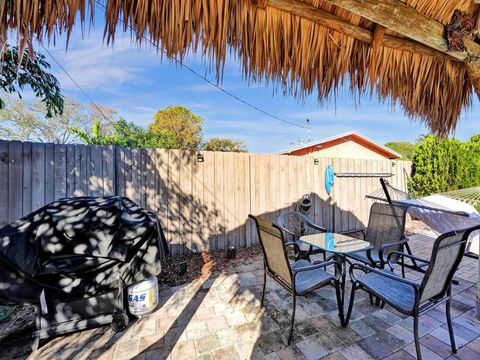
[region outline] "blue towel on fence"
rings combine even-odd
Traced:
[[[333,169],[331,165],[329,165],[326,167],[325,174],[325,188],[328,195],[330,195],[331,192],[334,184],[335,178],[335,174]]]

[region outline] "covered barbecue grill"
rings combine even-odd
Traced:
[[[51,203],[24,217],[0,229],[0,304],[34,304],[37,309],[37,339],[84,329],[93,326],[111,323],[114,330],[122,330],[128,321],[125,312],[125,287],[160,273],[162,261],[168,250],[163,232],[155,215],[143,209],[127,198],[121,197],[81,197],[64,199]]]

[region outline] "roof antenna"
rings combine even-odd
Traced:
[[[307,143],[310,143],[311,141],[311,126],[310,119],[307,118],[306,120],[307,136]]]

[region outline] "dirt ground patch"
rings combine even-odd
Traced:
[[[199,253],[195,253],[173,258],[168,258],[165,263],[162,273],[159,277],[159,283],[168,286],[176,286],[185,284],[203,276],[205,277],[214,274],[225,272],[234,267],[240,264],[245,264],[258,257],[261,253],[261,249],[259,245],[246,248],[236,249],[236,256],[232,259],[226,258],[226,251],[206,251]]]

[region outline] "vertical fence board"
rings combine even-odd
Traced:
[[[225,249],[227,241],[226,233],[225,218],[225,201],[226,203],[225,185],[224,156],[224,152],[215,152],[215,182],[214,186],[215,204],[218,214],[216,224],[217,241],[216,248],[219,249]]]
[[[23,145],[23,151],[22,158],[23,156],[22,166],[23,164],[22,177],[23,181],[22,188],[23,197],[22,212],[22,216],[28,214],[32,212],[32,158],[32,142],[24,142]]]
[[[75,191],[75,196],[86,196],[88,192],[88,183],[87,170],[88,164],[87,151],[87,147],[82,144],[78,145],[75,145],[75,166],[76,170]]]
[[[71,197],[75,195],[75,186],[76,188],[75,182],[77,178],[77,170],[75,164],[75,145],[69,143],[66,147],[66,196]]]
[[[126,196],[125,171],[126,167],[125,158],[125,148],[116,148],[115,153],[115,191],[116,195],[121,196]]]
[[[67,196],[66,189],[66,176],[67,172],[66,157],[66,146],[62,144],[55,144],[54,147],[54,194],[55,200],[58,199],[63,198]]]
[[[140,151],[141,162],[139,167],[138,168],[138,175],[140,191],[140,203],[143,208],[146,208],[146,174],[147,149],[142,148]]]
[[[160,223],[166,235],[168,221],[170,209],[169,202],[168,184],[169,180],[169,151],[162,149],[156,149],[156,170],[157,174],[156,181],[157,182],[156,187],[157,190],[156,195],[156,208],[155,210],[158,215]]]
[[[132,192],[130,195],[135,202],[141,206],[144,201],[143,192],[143,183],[142,178],[143,162],[142,149],[131,149],[131,160],[132,164],[131,169],[131,188]]]
[[[354,203],[351,207],[353,211],[353,220],[352,228],[357,229],[362,227],[362,223],[361,220],[363,216],[362,211],[363,203],[366,202],[365,195],[361,190],[362,181],[355,181],[353,188],[353,192],[355,195],[355,199]],[[356,172],[361,172],[361,160],[355,159],[353,162],[353,166]],[[358,179],[363,181],[363,178]]]
[[[103,190],[104,196],[110,196],[115,195],[115,148],[113,145],[103,146],[102,159],[103,169]]]
[[[133,169],[132,150],[129,148],[125,148],[124,151],[124,172],[123,170],[124,175],[125,187],[125,196],[131,199],[133,199],[134,193],[133,183],[132,179],[133,175]]]
[[[312,218],[317,225],[318,223],[321,227],[326,225],[323,223],[322,212],[322,201],[321,188],[324,178],[324,173],[323,175],[324,168],[320,164],[320,160],[317,160],[319,164],[315,165],[313,162],[312,174],[313,188],[312,187],[313,199],[313,214]]]
[[[258,157],[252,154],[249,154],[250,181],[250,192],[251,196],[250,201],[250,214],[255,215],[259,215],[258,208],[259,198],[260,194],[259,183],[259,166]],[[258,235],[255,226],[251,225],[252,221],[248,220],[250,224],[250,232],[249,245],[258,244]]]
[[[55,153],[54,144],[48,142],[45,146],[45,203],[47,204],[55,200],[55,184],[54,180],[55,168]]]
[[[189,200],[190,209],[190,228],[189,230],[191,238],[191,244],[190,249],[195,252],[202,251],[204,250],[203,244],[203,227],[209,225],[204,222],[209,222],[206,206],[204,202],[204,174],[205,156],[203,161],[197,161],[195,154],[191,154],[192,158],[190,162],[191,166],[191,200]]]
[[[215,159],[216,153],[212,152],[205,152],[204,155],[205,160],[204,171],[204,181],[202,185],[203,187],[204,204],[206,212],[206,215],[204,219],[204,225],[202,229],[202,240],[207,243],[204,245],[204,249],[209,250],[217,249],[217,244],[216,229],[219,212],[215,202],[215,193],[217,190],[215,186]]]
[[[89,196],[103,196],[103,167],[102,160],[103,154],[102,147],[98,145],[94,145],[89,147],[90,151],[90,159],[88,168],[90,172],[89,179]]]
[[[183,254],[188,254],[193,250],[192,241],[192,233],[193,225],[191,220],[193,213],[193,206],[192,202],[193,198],[192,194],[193,186],[192,168],[195,155],[193,152],[187,151],[180,151],[180,177],[179,182],[180,212],[180,234],[183,247]]]
[[[8,214],[8,221],[9,223],[16,220],[22,216],[23,191],[22,186],[22,160],[23,144],[18,141],[13,141],[9,143],[9,166],[8,175],[9,179]]]
[[[155,186],[156,170],[155,163],[156,165],[156,151],[153,149],[147,149],[146,152],[145,170],[144,174],[145,178],[145,198],[146,209],[150,211],[155,211],[156,197],[155,195],[157,191]]]
[[[169,169],[168,184],[168,202],[169,206],[167,234],[170,241],[171,252],[173,256],[177,256],[183,254],[182,239],[180,232],[180,190],[179,186],[180,174],[180,152],[177,150],[172,150],[169,152],[168,165]]]
[[[225,216],[226,236],[227,242],[226,247],[235,245],[235,188],[235,177],[237,176],[237,172],[235,168],[234,160],[234,156],[229,156],[230,154],[225,154],[225,162],[224,166],[225,172],[225,200]]]
[[[46,182],[45,165],[45,145],[38,143],[33,143],[32,146],[32,211],[36,210],[44,205],[46,201],[45,196],[45,186]]]
[[[246,160],[247,155],[240,153],[236,153],[233,158],[234,158],[235,175],[234,180],[234,221],[233,225],[235,228],[235,241],[234,245],[237,247],[245,246],[245,239],[246,235],[245,228],[245,224],[247,215],[246,202],[246,196],[245,179],[247,175]]]
[[[0,140],[0,199],[0,228],[7,224],[8,220],[9,190],[9,154],[8,156],[9,148],[9,142]]]
[[[355,192],[355,185],[362,179],[353,177],[348,179],[348,183],[347,184],[348,188],[347,193],[347,198],[345,202],[346,206],[349,206],[345,209],[348,214],[348,223],[344,226],[348,229],[357,229],[356,223],[357,215],[356,211],[357,207],[358,199],[361,195]],[[347,165],[346,171],[353,172],[359,172],[355,167],[355,163],[354,159],[347,159],[346,163]]]

